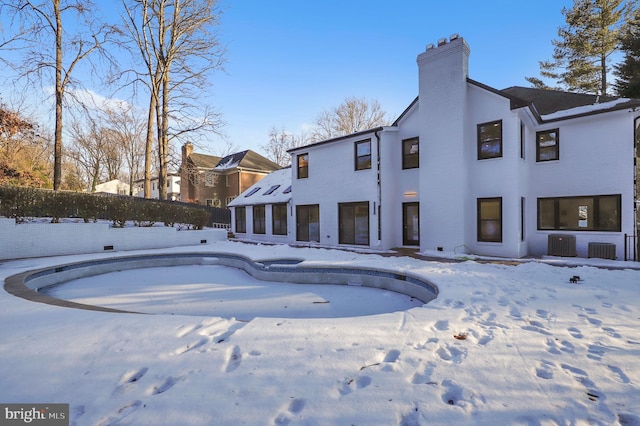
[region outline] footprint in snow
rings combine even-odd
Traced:
[[[565,340],[559,341],[558,339],[548,338],[546,344],[548,352],[557,355],[561,354],[563,352],[567,354],[575,354],[575,348],[573,344]]]
[[[162,382],[158,384],[153,386],[148,390],[148,394],[151,395],[156,395],[161,394],[167,391],[173,387],[178,381],[179,380],[173,377],[168,377]]]
[[[541,378],[544,379],[552,379],[553,377],[553,372],[552,368],[554,367],[554,363],[544,360],[542,360],[539,365],[535,370],[536,374],[536,376]]]
[[[281,426],[288,425],[291,421],[293,416],[297,415],[304,409],[306,402],[304,399],[293,399],[288,405],[286,409],[279,413],[274,420],[274,425]]]
[[[178,328],[178,332],[176,333],[176,337],[181,338],[192,333],[196,331],[202,327],[203,326],[199,324],[195,324],[197,325],[181,326]]]
[[[431,381],[431,377],[436,367],[435,363],[431,362],[428,362],[424,365],[423,365],[411,376],[409,381],[413,384],[437,384]]]
[[[595,385],[593,381],[589,379],[588,374],[583,370],[579,368],[566,364],[561,364],[563,371],[579,383],[585,386],[585,396],[588,400],[593,401],[601,401],[605,399],[605,395],[595,388]]]
[[[209,342],[209,339],[205,338],[201,338],[200,340],[194,341],[179,348],[174,351],[175,356],[176,355],[180,355],[193,350],[202,346]]]
[[[435,353],[441,359],[445,361],[450,361],[456,364],[458,364],[466,357],[467,353],[467,349],[463,348],[459,349],[457,347],[446,345],[439,346]]]
[[[100,421],[97,425],[100,426],[109,426],[114,425],[121,424],[121,421],[134,412],[142,405],[142,402],[138,400],[128,403],[123,406],[115,413],[107,418]]]
[[[233,371],[237,369],[241,363],[242,355],[240,348],[236,345],[228,351],[227,359],[225,364],[224,371],[228,373]]]
[[[581,334],[581,330],[575,327],[569,327],[568,330],[572,337],[576,338],[577,339],[581,339],[584,337],[582,333]]]
[[[353,391],[365,388],[371,384],[372,380],[369,376],[364,375],[356,378],[347,378],[338,385],[338,391],[340,396],[345,396],[353,392]]]
[[[613,372],[621,382],[626,384],[631,382],[628,376],[623,372],[621,368],[616,366],[608,365],[609,370]]]
[[[144,377],[148,370],[147,366],[142,368],[131,370],[123,374],[119,382],[119,385],[113,390],[113,395],[117,395],[126,391],[135,383]]]
[[[456,383],[452,380],[447,379],[442,382],[442,386],[445,390],[442,394],[442,400],[445,404],[460,407],[467,413],[471,414],[474,408],[478,406],[486,403],[485,398],[472,392],[471,390],[464,388]]]

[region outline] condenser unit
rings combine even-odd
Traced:
[[[576,246],[576,239],[574,235],[550,234],[548,237],[548,255],[554,256],[569,257],[577,257]]]
[[[588,245],[588,258],[598,258],[609,259],[616,260],[616,245],[612,243],[590,242]]]

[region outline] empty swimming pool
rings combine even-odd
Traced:
[[[405,310],[422,305],[437,296],[437,288],[426,281],[393,272],[331,265],[306,266],[299,259],[274,259],[254,261],[239,255],[215,254],[145,255],[103,259],[74,263],[21,274],[8,279],[5,287],[9,292],[35,301],[71,307],[119,312],[171,315],[217,316],[247,320],[257,317],[300,318],[332,318],[371,315]]]

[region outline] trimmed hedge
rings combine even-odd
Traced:
[[[114,227],[124,227],[127,221],[132,221],[138,226],[151,226],[156,223],[164,223],[166,227],[176,225],[196,229],[202,229],[210,222],[211,216],[209,211],[179,203],[174,203],[149,200],[134,197],[105,194],[44,190],[43,189],[0,185],[0,215],[16,219],[17,222],[23,222],[35,217],[50,217],[53,223],[59,222],[61,218],[82,218],[85,222],[96,221],[100,219],[111,220]]]

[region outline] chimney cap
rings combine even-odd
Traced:
[[[459,38],[460,37],[458,33],[454,33],[452,34],[451,34],[449,38],[451,42],[452,41],[453,41]]]
[[[438,42],[438,46],[442,46],[446,44],[447,44],[447,39],[445,38],[439,38],[437,44]]]
[[[427,43],[426,50],[430,50],[435,48],[435,45],[433,43],[429,43],[428,45]]]

